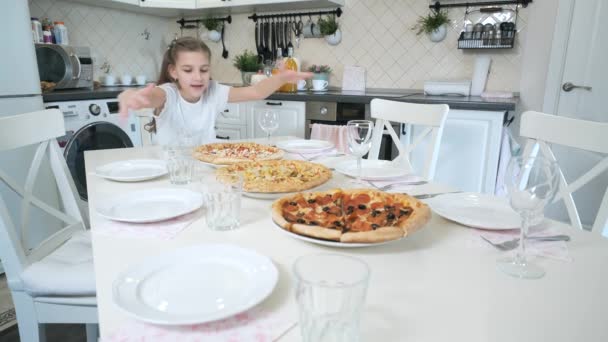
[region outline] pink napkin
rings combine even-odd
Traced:
[[[256,342],[270,342],[275,341],[296,324],[296,318],[292,315],[285,315],[285,310],[277,312],[269,312],[256,308],[223,320],[196,325],[174,326],[166,326],[154,325],[136,321],[131,321],[120,328],[103,341],[122,342],[145,342],[149,341],[160,342],[172,342],[176,341],[185,342],[243,342],[247,341]]]
[[[572,261],[567,245],[566,241],[541,241],[527,240],[526,247],[527,254],[563,261]],[[495,230],[471,229],[477,237],[482,236],[490,241],[494,243],[500,243],[518,238],[520,233],[519,229],[507,230]],[[549,226],[548,221],[544,220],[541,224],[530,228],[529,236],[539,237],[564,234],[565,233],[553,227]],[[479,237],[476,242],[491,249],[496,249]],[[517,248],[508,252],[513,254],[517,252]]]
[[[191,213],[167,220],[158,222],[146,223],[130,223],[114,221],[99,217],[99,224],[96,225],[93,230],[96,233],[120,237],[133,238],[153,238],[167,240],[174,238],[178,234],[187,227],[200,216],[200,209]]]
[[[323,140],[333,142],[337,150],[342,153],[349,153],[348,144],[347,131],[346,126],[342,125],[334,125],[316,124],[312,124],[310,140],[311,139]]]

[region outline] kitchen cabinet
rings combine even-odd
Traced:
[[[196,9],[197,5],[197,0],[140,0],[139,5],[142,7],[164,8],[183,9]]]
[[[246,126],[242,125],[218,124],[216,127],[216,137],[220,140],[230,140],[228,141],[244,139],[247,137]]]
[[[312,9],[325,8],[332,8],[344,6],[345,0],[65,0],[67,1],[83,3],[92,6],[110,8],[169,18],[184,17],[197,17],[210,15],[208,11],[213,9],[214,15],[229,14],[247,13],[271,11],[288,11]]]
[[[261,101],[247,102],[244,107],[246,112],[247,128],[247,138],[256,138],[265,137],[266,134],[257,123],[257,118],[260,113],[267,110],[278,111],[279,127],[277,131],[272,134],[275,136],[293,136],[305,138],[305,102],[297,101],[286,101],[264,100]]]
[[[494,193],[501,145],[505,112],[499,111],[450,110],[444,128],[436,168],[435,181],[450,185],[467,192]],[[412,152],[411,161],[414,170],[419,170],[423,168],[426,152],[426,147],[424,142]],[[423,127],[409,127],[405,126],[402,130],[402,140],[409,141],[423,130]]]
[[[246,115],[245,111],[240,108],[245,106],[241,103],[229,103],[226,108],[221,112],[219,114],[215,123],[222,124],[243,125],[247,125]]]

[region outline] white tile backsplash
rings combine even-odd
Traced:
[[[519,31],[514,48],[505,50],[473,51],[457,50],[457,40],[464,16],[464,8],[449,9],[449,16],[455,22],[448,31],[448,36],[443,42],[433,43],[424,35],[419,36],[411,29],[419,16],[429,13],[428,0],[346,0],[343,16],[338,19],[343,34],[342,42],[336,46],[330,46],[322,39],[304,39],[295,51],[304,66],[312,64],[329,64],[334,71],[330,79],[331,85],[340,87],[344,65],[359,65],[367,69],[367,87],[390,88],[412,88],[421,89],[426,79],[465,79],[471,77],[474,59],[478,53],[489,54],[493,60],[487,90],[497,90],[518,91],[521,74],[521,43],[525,40],[526,8],[520,9],[517,23]],[[165,47],[174,34],[182,34],[174,20],[56,0],[30,0],[30,8],[32,16],[66,21],[72,44],[90,46],[95,57],[96,75],[100,75],[99,66],[107,59],[113,67],[113,74],[129,73],[134,76],[143,73],[152,79],[156,79]],[[183,35],[201,36],[212,49],[212,76],[222,82],[241,83],[240,73],[233,65],[233,57],[247,49],[255,51],[254,34],[254,22],[246,18],[249,14],[232,15],[233,22],[226,27],[226,44],[230,54],[228,59],[221,58],[222,44],[208,41],[204,27],[198,30],[184,30]],[[140,35],[146,28],[152,33],[147,41]]]
[[[41,20],[46,17],[53,21],[64,21],[68,31],[70,45],[89,46],[94,59],[95,79],[100,79],[104,74],[100,67],[106,60],[111,66],[111,74],[118,76],[129,73],[134,78],[138,75],[146,75],[148,80],[155,81],[162,61],[162,55],[169,39],[170,26],[175,26],[174,20],[153,16],[112,9],[90,6],[80,3],[52,0],[29,0],[30,11],[31,17],[37,17]],[[142,34],[146,28],[150,33],[148,41]]]

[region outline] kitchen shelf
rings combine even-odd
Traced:
[[[477,39],[464,39],[464,32],[461,32],[460,36],[458,40],[458,48],[461,49],[506,49],[513,48],[514,44],[514,37],[506,38]]]

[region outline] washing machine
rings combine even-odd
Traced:
[[[63,112],[66,132],[63,137],[57,138],[81,199],[86,202],[88,198],[87,194],[84,152],[92,150],[123,148],[142,146],[141,137],[141,130],[138,117],[131,115],[127,118],[120,118],[118,100],[114,99],[96,99],[90,100],[55,102],[44,103],[46,108],[56,108]]]

